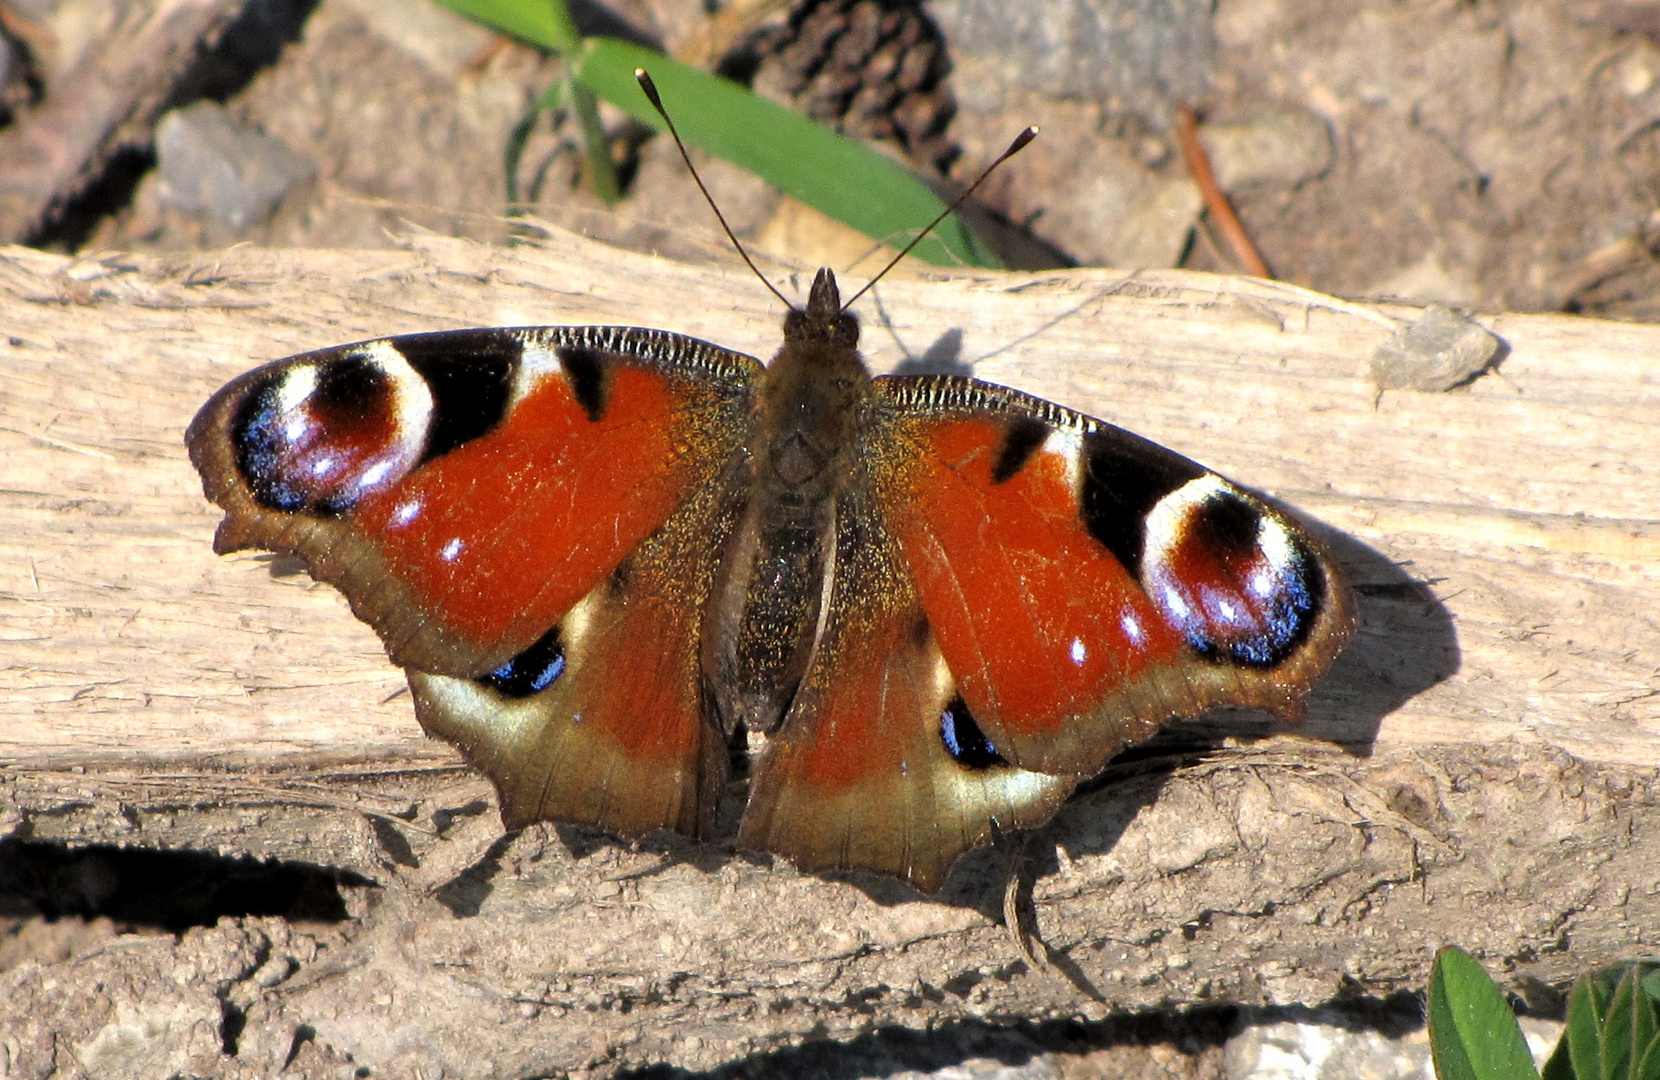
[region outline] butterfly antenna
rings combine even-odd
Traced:
[[[1011,143],[1008,148],[979,175],[953,202],[922,230],[872,278],[841,307],[845,311],[867,292],[902,260],[947,217],[958,209],[981,185],[995,169],[1031,142],[1041,130],[1036,126],[1027,126]]]
[[[634,75],[650,103],[663,120],[693,178],[732,244],[747,265],[771,292],[789,309],[795,310],[795,305],[781,293],[759,269],[732,230],[692,162],[686,147],[665,108],[653,81],[644,68],[636,68]]]

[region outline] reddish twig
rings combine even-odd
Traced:
[[[1272,274],[1245,231],[1228,198],[1217,183],[1206,153],[1198,138],[1196,114],[1190,106],[1184,104],[1177,107],[1176,132],[1187,167],[1200,189],[1207,211],[1248,274],[1263,278],[1272,278]]]

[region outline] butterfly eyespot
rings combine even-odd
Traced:
[[[961,697],[955,697],[942,711],[940,719],[942,740],[952,759],[962,766],[974,770],[982,770],[1009,763],[995,749],[981,730]]]
[[[1161,502],[1148,519],[1144,580],[1152,600],[1200,656],[1211,661],[1260,668],[1273,667],[1287,658],[1308,636],[1324,601],[1324,577],[1318,559],[1285,523],[1214,477],[1205,477],[1190,483]]]
[[[545,691],[557,681],[564,672],[566,665],[565,649],[557,626],[527,649],[489,674],[479,677],[476,681],[508,697],[523,698]]]
[[[424,381],[390,348],[382,344],[313,363],[299,364],[276,371],[248,393],[230,429],[238,468],[256,502],[275,510],[333,516],[351,509],[365,493],[402,477],[417,461],[424,436],[424,420],[432,401]],[[390,365],[380,352],[393,356]]]

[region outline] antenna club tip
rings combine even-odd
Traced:
[[[657,89],[649,73],[642,67],[635,67],[634,72],[635,79],[657,111],[662,112],[663,108]]]

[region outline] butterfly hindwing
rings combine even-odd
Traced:
[[[192,423],[186,439],[209,497],[228,510],[214,541],[217,552],[256,547],[300,554],[315,577],[340,587],[356,613],[379,632],[395,662],[443,675],[474,676],[491,671],[527,650],[670,517],[689,492],[712,483],[745,439],[756,361],[676,334],[623,328],[568,327],[445,332],[374,341],[298,356],[251,371],[217,393]]]
[[[837,503],[834,574],[822,632],[792,705],[757,767],[739,839],[744,846],[783,854],[804,870],[861,869],[904,878],[925,891],[936,891],[958,854],[991,841],[996,830],[1035,826],[1048,819],[1076,784],[1073,776],[1052,776],[1015,768],[987,748],[963,707],[898,549],[869,488],[854,487]]]
[[[1309,685],[1347,639],[1354,619],[1350,594],[1317,540],[1281,511],[1176,453],[1110,425],[1014,391],[971,380],[934,377],[876,379],[877,411],[870,454],[882,505],[959,692],[992,746],[1015,765],[1047,773],[1093,774],[1120,750],[1175,716],[1193,715],[1215,704],[1252,705],[1296,717]]]
[[[579,821],[632,837],[663,827],[691,836],[706,835],[728,767],[727,738],[705,707],[698,650],[699,618],[710,596],[720,548],[710,541],[730,533],[739,495],[737,469],[729,468],[715,481],[691,492],[687,501],[539,641],[491,675],[470,679],[409,671],[417,714],[427,732],[453,743],[498,785],[504,822],[511,828],[539,820]]]

